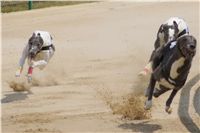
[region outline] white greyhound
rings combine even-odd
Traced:
[[[28,58],[28,64],[29,66],[27,75],[28,81],[29,82],[30,82],[32,78],[33,68],[38,67],[42,70],[48,63],[51,58],[54,54],[55,50],[55,48],[53,44],[52,38],[49,32],[43,31],[35,31],[30,38],[22,53],[21,57],[19,61],[19,67],[16,72],[15,76],[18,77],[20,77],[21,74],[23,69],[23,66],[25,62],[26,58]]]

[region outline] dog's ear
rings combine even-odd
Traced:
[[[165,32],[168,30],[168,25],[167,24],[163,24],[162,27],[162,31]]]
[[[162,33],[163,29],[163,23],[160,27],[160,30]]]
[[[30,37],[28,42],[30,45],[32,41],[36,36],[34,32],[31,37]]]
[[[165,27],[163,23],[159,28],[158,33],[162,33],[164,31],[164,27]]]
[[[175,28],[176,33],[178,33],[179,32],[178,25],[176,21],[173,21],[173,24]]]
[[[41,46],[42,46],[44,42],[41,36],[39,36],[39,41]]]
[[[40,33],[37,33],[37,37],[34,33],[34,37],[35,35],[37,39],[38,38],[40,45],[41,46],[42,46],[44,42],[42,38]]]
[[[177,21],[173,21],[173,23],[176,29],[177,27],[178,29],[178,24],[175,22]]]

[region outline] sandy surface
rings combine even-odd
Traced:
[[[157,99],[154,99],[154,104],[151,112],[152,118],[144,120],[124,120],[121,115],[114,115],[107,100],[120,101],[122,96],[126,95],[137,89],[143,90],[145,88],[133,88],[139,84],[146,84],[146,81],[138,82],[138,73],[146,64],[152,50],[157,31],[161,23],[173,16],[178,16],[183,18],[187,21],[191,33],[199,40],[199,26],[198,3],[145,3],[123,2],[102,2],[63,7],[58,7],[28,11],[5,14],[2,15],[2,96],[1,100],[2,104],[2,129],[3,133],[37,133],[41,132],[54,133],[79,132],[86,131],[97,132],[114,132],[118,131],[123,132],[199,132],[200,122],[200,92],[199,83],[200,76],[199,71],[199,51],[195,58],[186,84],[182,91],[179,92],[172,103],[173,111],[169,116],[164,110],[164,106],[169,93],[163,95]],[[18,79],[14,77],[15,72],[20,55],[28,39],[34,30],[45,30],[51,32],[56,46],[56,53],[44,71],[34,69],[34,82],[29,91],[23,92],[14,92],[8,85],[14,82],[20,83],[26,81],[25,77],[27,70],[27,65],[24,69],[22,76]]]

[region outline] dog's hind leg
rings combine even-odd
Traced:
[[[167,101],[166,102],[166,106],[165,111],[170,114],[172,112],[172,108],[170,108],[170,106],[172,102],[174,97],[178,91],[178,89],[173,89],[173,90],[170,95]]]
[[[169,90],[171,90],[166,88],[165,88],[161,86],[160,85],[160,89],[155,88],[153,94],[153,95],[156,99],[158,97]]]
[[[150,81],[147,89],[148,97],[148,98],[145,103],[145,109],[150,109],[152,105],[152,98],[154,89],[156,82],[156,80],[155,80],[153,75],[151,75]]]

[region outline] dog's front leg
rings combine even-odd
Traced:
[[[144,68],[139,74],[141,77],[143,75],[144,76],[150,73],[152,73],[152,62],[153,58],[155,55],[155,49],[152,53],[148,63]]]
[[[155,85],[156,81],[154,78],[153,74],[151,74],[151,76],[150,80],[147,90],[146,94],[147,92],[148,94],[148,98],[145,103],[145,109],[150,109],[152,105],[152,98]]]
[[[28,77],[28,82],[30,83],[32,79],[32,75],[33,71],[34,68],[39,66],[43,67],[47,65],[47,62],[45,60],[41,60],[37,61],[30,60],[30,64],[28,70],[27,79]]]
[[[173,89],[173,90],[170,95],[167,101],[166,102],[166,106],[165,110],[169,115],[172,111],[172,108],[170,106],[172,102],[174,97],[178,91],[178,89]]]

